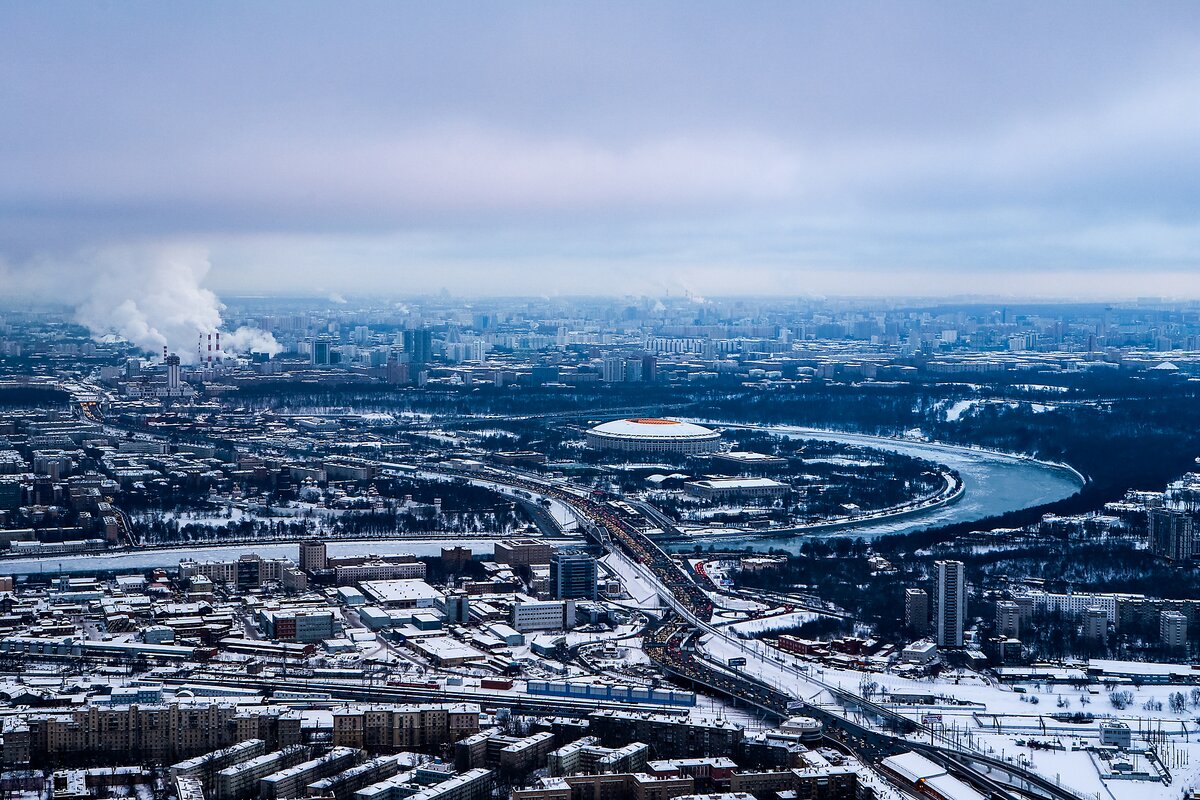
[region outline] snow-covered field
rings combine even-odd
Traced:
[[[1005,406],[1014,409],[1019,407],[1022,403],[1017,401],[1011,401],[980,399],[956,401],[946,408],[945,416],[946,422],[958,422],[963,416],[968,416],[978,408],[988,404]],[[1033,413],[1042,413],[1053,409],[1056,405],[1044,403],[1028,403]]]
[[[832,706],[832,697],[812,679],[861,694],[865,682],[875,683],[873,698],[920,723],[927,714],[940,714],[948,736],[988,753],[1020,763],[1089,797],[1129,800],[1148,798],[1175,798],[1200,785],[1200,709],[1189,706],[1177,714],[1169,710],[1168,694],[1188,687],[1168,686],[1118,687],[1133,694],[1132,702],[1123,709],[1114,708],[1105,690],[1095,696],[1075,687],[1037,683],[1020,684],[1024,694],[973,672],[948,673],[936,679],[911,679],[891,674],[829,668],[797,659],[758,641],[741,643],[753,654],[744,670],[772,686],[811,702]],[[1095,758],[1085,751],[1030,749],[1029,740],[1070,748],[1073,742],[1097,745],[1099,719],[1115,719],[1125,722],[1132,730],[1135,748],[1155,743],[1161,758],[1168,763],[1173,778],[1170,785],[1152,781],[1102,780]],[[735,655],[747,655],[746,651],[716,635],[702,637],[701,649],[723,663]],[[933,705],[890,704],[889,693],[930,694],[938,698]],[[1053,714],[1092,713],[1096,720],[1083,725],[1052,720]]]
[[[633,601],[632,605],[644,609],[657,609],[662,607],[657,591],[652,584],[647,581],[623,559],[610,554],[599,560],[599,564],[611,574],[616,576]]]
[[[797,612],[786,613],[754,619],[746,620],[727,626],[726,630],[737,635],[749,636],[766,634],[771,632],[787,630],[820,618],[822,614],[810,611],[795,611]]]

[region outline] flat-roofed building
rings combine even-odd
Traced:
[[[308,757],[310,750],[302,745],[292,745],[275,752],[265,754],[221,770],[216,774],[214,800],[241,800],[257,794],[259,780],[278,771],[302,762]]]
[[[264,800],[282,800],[304,796],[308,784],[341,772],[355,765],[362,753],[360,749],[335,746],[332,750],[316,758],[291,766],[260,779],[258,786],[258,796]]]
[[[905,602],[904,611],[906,628],[913,634],[917,636],[924,636],[930,632],[930,606],[928,593],[922,589],[910,587],[905,590]]]
[[[360,588],[376,604],[385,608],[441,608],[444,604],[444,594],[422,580],[416,579],[368,581],[361,584]]]
[[[772,500],[783,497],[790,489],[786,484],[765,477],[749,478],[712,477],[685,483],[684,487],[687,492],[702,499],[711,501],[738,500]]]
[[[549,565],[553,549],[549,543],[535,539],[509,539],[497,542],[495,546],[494,559],[497,563],[506,564],[513,566],[522,566]]]

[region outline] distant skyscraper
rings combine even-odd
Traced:
[[[965,567],[963,563],[958,561],[938,561],[934,563],[937,571],[937,594],[936,625],[937,645],[945,647],[962,647],[966,607],[966,588]]]
[[[597,596],[597,566],[596,559],[585,553],[573,551],[563,551],[552,554],[550,564],[550,589],[555,599],[586,599],[595,600]]]
[[[410,363],[419,365],[427,363],[432,360],[432,332],[426,328],[404,330],[404,350],[408,354]]]
[[[316,338],[312,344],[311,364],[319,366],[324,366],[331,364],[331,352],[332,342],[330,338],[322,336]]]
[[[385,366],[385,371],[386,379],[389,384],[401,384],[409,382],[409,364],[390,357]]]
[[[624,381],[632,383],[635,382],[642,382],[643,378],[643,362],[641,358],[634,357],[625,359],[625,368]]]
[[[1182,511],[1171,509],[1150,509],[1149,514],[1149,539],[1152,552],[1156,555],[1171,561],[1187,561],[1191,559],[1195,550],[1194,541],[1194,524],[1191,515]]]

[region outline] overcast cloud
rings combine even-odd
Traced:
[[[1182,3],[379,3],[4,3],[0,4],[0,265],[13,285],[46,289],[40,277],[137,252],[204,252],[207,286],[222,292],[422,292],[446,288],[459,293],[623,292],[922,294],[967,292],[1107,296],[1152,294],[1200,296],[1200,4]]]

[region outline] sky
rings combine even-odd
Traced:
[[[557,294],[1004,295],[1070,297],[1200,297],[1200,4],[1193,2],[605,2],[23,2],[0,0],[0,275],[12,292],[66,292],[77,305],[96,300],[98,275],[135,286],[160,263],[216,293]]]

